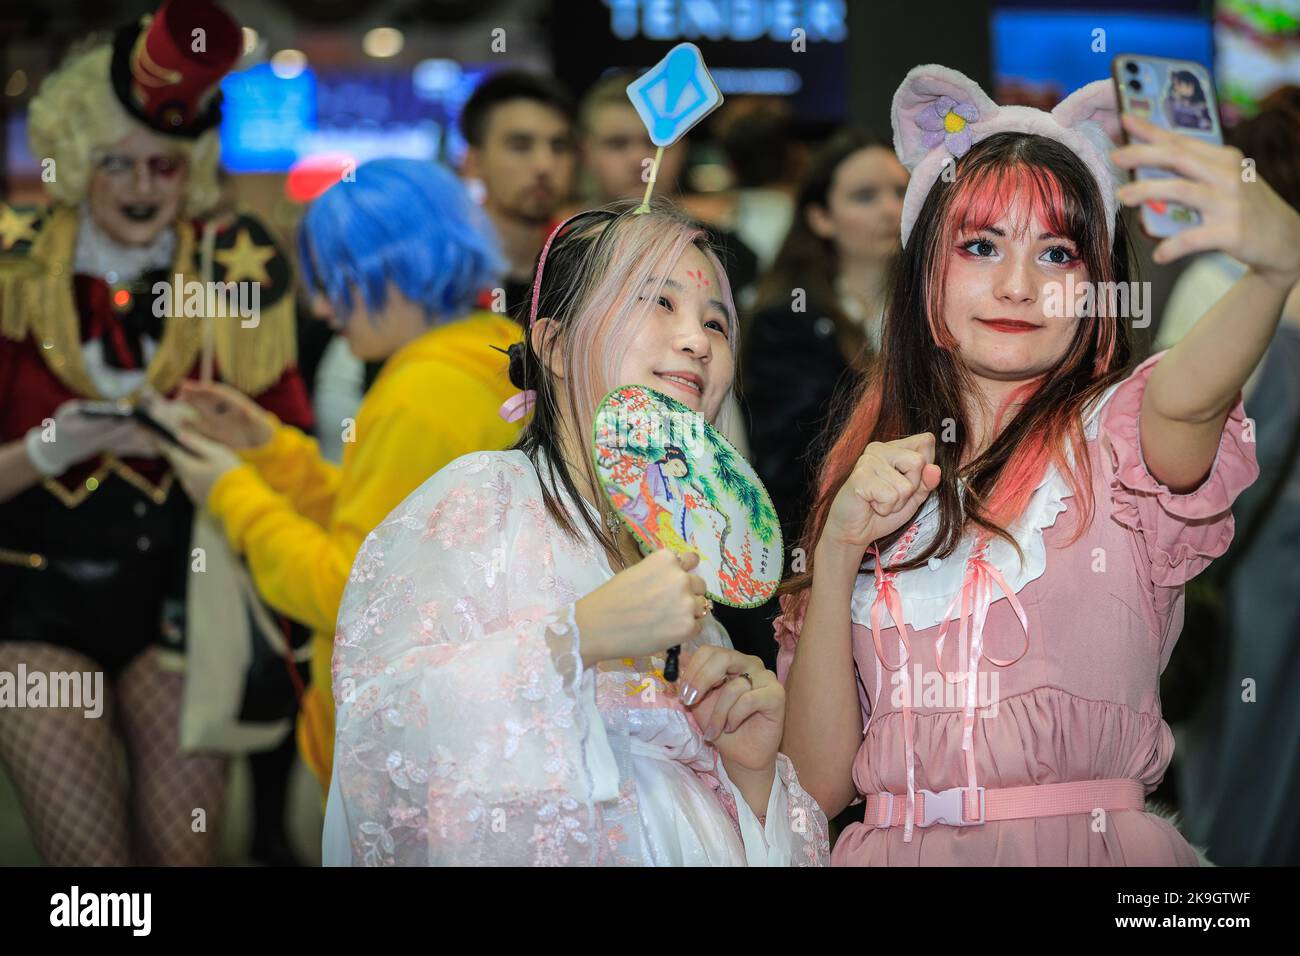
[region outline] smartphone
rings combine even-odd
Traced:
[[[1208,69],[1193,61],[1138,54],[1118,54],[1111,63],[1121,112],[1139,116],[1164,129],[1219,145],[1224,142],[1213,78]],[[1152,239],[1163,239],[1200,224],[1202,216],[1194,209],[1172,201],[1151,200],[1140,206],[1139,220],[1144,233]],[[1140,180],[1170,178],[1177,174],[1163,169],[1140,167],[1133,171],[1133,179]]]
[[[143,407],[120,402],[108,401],[86,402],[80,411],[88,417],[122,420],[133,419],[152,431],[171,444],[181,447],[185,447],[169,428],[148,414]]]
[[[101,418],[108,418],[122,420],[132,417],[132,406],[126,402],[103,401],[86,401],[81,409],[81,413],[88,417]]]
[[[177,447],[186,448],[173,431],[148,413],[143,407],[137,405],[133,409],[132,417],[141,424],[155,433],[170,444]]]

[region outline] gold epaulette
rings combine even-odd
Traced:
[[[274,385],[297,360],[295,302],[292,270],[288,259],[264,224],[254,215],[241,210],[232,221],[222,223],[215,238],[213,282],[257,283],[258,313],[255,321],[230,315],[213,318],[216,362],[223,380],[247,394],[255,395]],[[195,241],[193,268],[187,278],[200,278],[203,243]]]
[[[31,321],[40,312],[41,292],[45,285],[41,280],[49,277],[49,265],[33,254],[50,216],[50,209],[42,206],[17,206],[0,202],[0,335],[20,341],[26,338]]]
[[[201,357],[204,323],[211,321],[216,365],[222,380],[253,396],[274,385],[297,360],[294,300],[290,263],[260,220],[244,212],[220,226],[213,240],[212,282],[244,284],[245,301],[252,302],[250,283],[257,283],[257,312],[252,318],[216,313],[212,318],[185,314],[185,296],[173,299],[161,342],[147,369],[147,383],[165,395],[173,390]],[[78,222],[76,209],[55,206],[37,222],[21,251],[16,245],[8,256],[0,249],[0,334],[19,342],[34,337],[50,370],[75,393],[86,398],[102,398],[84,367],[72,272]],[[181,290],[189,283],[203,281],[203,249],[193,224],[179,222],[174,272]]]

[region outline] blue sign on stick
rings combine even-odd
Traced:
[[[669,147],[723,102],[723,97],[703,62],[701,51],[693,43],[681,43],[675,47],[657,64],[627,87],[628,96],[649,132],[651,141],[657,146]]]

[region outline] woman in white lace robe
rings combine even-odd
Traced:
[[[323,848],[326,865],[823,865],[828,858],[826,819],[777,748],[784,719],[784,691],[758,659],[737,653],[711,614],[701,579],[689,572],[698,559],[658,552],[643,560],[602,499],[587,449],[596,404],[611,387],[630,382],[655,386],[714,419],[731,389],[736,323],[724,275],[700,231],[664,207],[645,214],[588,213],[556,229],[541,256],[526,342],[511,349],[510,375],[536,410],[516,449],[464,455],[434,475],[368,536],[353,567],[338,621],[332,670],[338,721]],[[682,644],[681,681],[663,680],[664,650]]]

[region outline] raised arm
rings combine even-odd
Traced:
[[[801,624],[787,620],[777,625],[797,628],[798,648],[784,669],[778,661],[778,671],[783,671],[787,695],[787,713],[782,748],[797,768],[802,784],[831,819],[839,813],[857,796],[852,781],[852,766],[862,739],[863,722],[854,676],[851,634],[850,607],[861,554],[823,543],[816,551],[813,564],[815,570],[807,608]]]
[[[1162,264],[1195,252],[1222,251],[1248,265],[1248,271],[1157,364],[1146,388],[1140,414],[1141,452],[1151,475],[1178,494],[1199,487],[1212,467],[1228,413],[1270,343],[1289,294],[1300,279],[1300,216],[1261,179],[1244,181],[1242,152],[1232,147],[1209,144],[1166,131],[1134,116],[1123,118],[1129,132],[1147,142],[1118,148],[1111,156],[1120,167],[1150,166],[1171,169],[1177,177],[1129,183],[1118,190],[1117,197],[1128,206],[1156,200],[1181,202],[1200,211],[1203,224],[1160,242],[1152,257]]]

